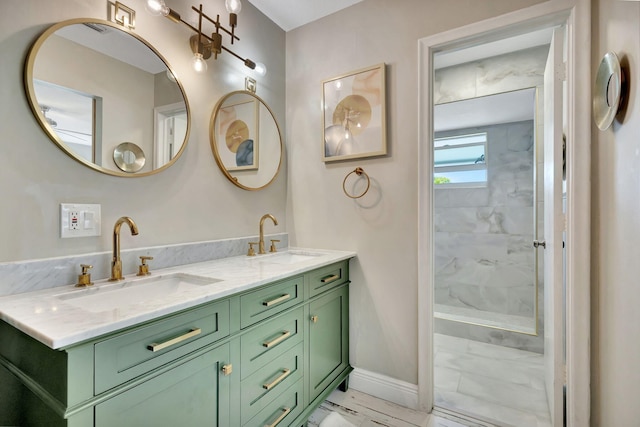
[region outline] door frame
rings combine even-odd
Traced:
[[[434,285],[433,266],[434,262],[433,215],[433,137],[433,54],[446,49],[465,46],[552,25],[566,25],[566,133],[567,137],[566,176],[566,308],[565,312],[566,330],[566,412],[567,426],[589,426],[590,408],[590,248],[591,91],[590,51],[583,46],[590,46],[590,3],[586,0],[557,0],[546,2],[510,13],[424,38],[418,42],[419,88],[419,138],[418,173],[419,177],[418,270],[418,397],[420,409],[429,412],[433,410],[433,297]]]

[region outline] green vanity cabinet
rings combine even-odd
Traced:
[[[346,380],[352,369],[348,362],[348,259],[231,295],[58,350],[54,350],[0,320],[0,402],[11,402],[12,408],[0,407],[0,425],[81,427],[196,426],[245,427],[254,426],[300,427],[329,393]]]

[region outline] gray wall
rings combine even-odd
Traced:
[[[287,33],[287,140],[291,142],[289,147],[288,230],[293,244],[304,247],[342,248],[357,251],[358,256],[351,268],[352,286],[350,291],[351,361],[354,366],[415,384],[417,380],[417,327],[418,157],[418,86],[417,40],[424,37],[534,4],[539,1],[481,0],[406,0],[400,1],[366,0],[345,10]],[[387,137],[389,156],[326,164],[322,162],[321,81],[382,62],[387,63]],[[371,189],[362,199],[352,200],[343,195],[342,184],[344,177],[359,165],[371,176]]]
[[[592,350],[592,426],[598,427],[639,425],[640,413],[638,398],[640,391],[640,340],[638,330],[640,323],[640,287],[637,280],[640,275],[640,246],[637,242],[640,235],[640,205],[638,196],[640,192],[640,100],[637,82],[640,66],[640,3],[614,0],[593,0],[592,5],[592,80],[594,82],[599,63],[606,52],[613,51],[620,57],[624,72],[629,82],[622,110],[611,128],[602,132],[592,125],[592,176],[590,185],[592,192],[592,245],[591,249],[592,305],[591,340]]]
[[[110,250],[113,225],[118,217],[129,214],[137,223],[141,234],[135,237],[122,234],[122,249],[256,235],[261,214],[272,212],[281,224],[268,232],[286,230],[286,163],[277,179],[269,188],[259,192],[244,191],[228,182],[216,165],[209,143],[209,119],[216,102],[226,93],[244,88],[244,77],[251,74],[258,82],[258,94],[270,105],[281,127],[285,129],[285,33],[246,1],[239,17],[238,34],[242,40],[234,45],[235,52],[266,64],[269,70],[265,77],[256,76],[238,60],[223,52],[217,61],[209,60],[207,74],[198,76],[191,68],[190,32],[182,25],[175,24],[165,18],[152,16],[145,11],[143,0],[130,0],[124,3],[136,10],[136,33],[154,45],[175,69],[185,88],[191,109],[191,136],[185,152],[172,167],[156,175],[142,178],[124,178],[108,176],[91,170],[68,157],[42,131],[30,111],[22,87],[23,64],[29,47],[41,32],[54,23],[72,18],[87,17],[107,19],[107,2],[103,0],[67,1],[26,0],[22,1],[3,1],[0,6],[0,90],[1,144],[4,152],[0,158],[1,230],[0,262],[60,256]],[[98,203],[102,205],[102,237],[59,239],[59,206],[60,202]],[[196,19],[190,1],[172,0],[167,3],[189,21]],[[225,14],[224,1],[218,1],[204,6],[208,15]]]

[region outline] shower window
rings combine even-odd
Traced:
[[[487,142],[487,133],[468,134],[434,139],[434,184],[440,187],[460,186],[471,187],[487,186],[487,164],[486,160]]]

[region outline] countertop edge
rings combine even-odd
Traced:
[[[280,272],[272,265],[273,272],[265,273],[261,270],[259,277],[232,278],[223,280],[223,285],[211,287],[210,292],[203,291],[180,300],[165,303],[156,308],[115,320],[100,319],[99,315],[88,314],[80,309],[68,307],[61,308],[51,305],[57,295],[77,289],[69,285],[10,296],[0,297],[0,319],[38,341],[55,350],[62,350],[126,328],[151,321],[242,292],[335,263],[356,257],[356,252],[318,249],[292,248],[279,254],[290,252],[301,253],[317,253],[322,254],[311,260],[302,262],[295,266],[282,265]],[[155,271],[154,274],[159,275],[179,272],[206,277],[220,276],[226,264],[237,269],[243,265],[247,268],[254,263],[269,263],[268,258],[276,254],[268,254],[256,257],[233,257],[173,267]],[[70,331],[55,333],[55,322],[66,327]],[[210,275],[205,272],[211,270]],[[97,286],[107,284],[103,282]],[[64,311],[68,313],[66,319]],[[77,324],[70,323],[75,320]]]

